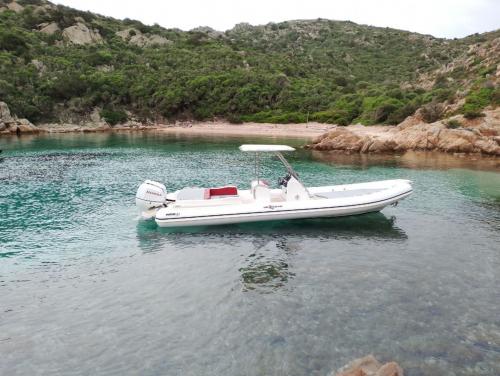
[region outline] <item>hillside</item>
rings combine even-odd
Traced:
[[[15,2],[0,0],[0,100],[8,104],[13,114],[37,122],[79,122],[97,112],[112,125],[131,118],[141,121],[171,121],[177,119],[208,119],[222,117],[234,122],[248,121],[267,122],[304,122],[310,120],[344,125],[355,122],[397,124],[419,109],[429,121],[456,113],[462,113],[469,117],[480,117],[482,108],[499,105],[500,31],[449,40],[388,28],[380,28],[324,19],[292,21],[256,26],[241,23],[225,33],[202,27],[188,32],[145,25],[137,21],[115,19],[52,4],[42,0],[19,0]]]

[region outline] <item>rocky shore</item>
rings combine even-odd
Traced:
[[[320,151],[337,151],[349,153],[402,153],[408,151],[437,151],[451,153],[478,153],[496,156],[500,156],[500,108],[484,111],[484,116],[474,119],[466,119],[460,115],[431,123],[425,123],[418,114],[409,117],[397,126],[373,126],[353,125],[346,127],[336,127],[318,137],[310,144],[305,147]]]
[[[380,125],[368,126],[359,125],[339,126],[317,123],[295,124],[271,124],[255,123],[233,124],[223,121],[201,122],[177,122],[173,124],[144,124],[134,121],[112,126],[97,116],[82,124],[60,123],[34,125],[26,119],[20,119],[11,115],[8,107],[4,102],[0,102],[0,135],[16,135],[36,133],[106,132],[111,131],[152,131],[182,135],[211,136],[254,136],[288,138],[298,138],[312,141],[305,148],[320,151],[331,151],[349,154],[384,154],[396,153],[401,154],[410,151],[433,151],[457,154],[470,154],[494,156],[500,156],[500,108],[485,110],[484,116],[474,119],[467,119],[460,115],[431,123],[424,122],[418,112],[414,115],[409,117],[397,126]]]
[[[0,135],[19,135],[26,134],[49,133],[62,133],[85,132],[101,132],[127,130],[153,130],[161,128],[160,126],[148,125],[133,121],[118,125],[112,127],[98,116],[91,117],[88,121],[81,124],[63,123],[48,123],[36,125],[32,124],[28,119],[21,119],[11,114],[7,104],[0,101]]]

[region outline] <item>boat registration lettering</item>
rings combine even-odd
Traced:
[[[283,206],[281,205],[269,205],[262,207],[264,208],[274,210],[276,208],[280,208]]]

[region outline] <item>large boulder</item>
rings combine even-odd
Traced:
[[[53,22],[49,23],[43,23],[39,25],[38,26],[38,31],[46,34],[51,35],[58,31],[60,31],[60,29],[57,23],[56,22]]]
[[[0,100],[0,122],[7,124],[13,122],[14,120],[10,113],[10,110],[8,106],[5,102],[1,102]]]
[[[127,29],[121,30],[115,33],[118,36],[129,43],[137,46],[142,47],[157,45],[159,46],[164,45],[172,44],[173,42],[166,38],[162,36],[156,34],[149,36],[142,33],[137,29],[133,28],[129,28]]]
[[[23,11],[24,9],[25,8],[16,2],[14,1],[10,2],[12,3],[7,4],[7,8],[10,10],[15,11],[13,12],[19,13]]]
[[[96,43],[102,43],[102,38],[97,30],[89,29],[84,23],[78,22],[74,25],[64,29],[62,35],[65,40],[74,44],[81,45]]]
[[[0,102],[0,133],[5,134],[37,133],[41,130],[26,119],[19,119],[16,117],[11,115],[9,108],[5,102]]]
[[[19,133],[35,133],[39,132],[39,129],[28,120],[26,119],[19,119],[17,122],[17,127],[16,132]]]
[[[344,128],[337,127],[331,131],[325,134],[314,141],[312,148],[316,150],[341,150],[351,152],[359,152],[362,148],[365,142],[366,142],[366,138],[360,135],[358,135]]]
[[[173,42],[166,38],[162,36],[156,34],[149,37],[149,44],[147,44],[151,46],[155,45],[159,45],[157,46],[172,44]]]

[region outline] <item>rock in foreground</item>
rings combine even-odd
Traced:
[[[489,155],[500,156],[500,107],[494,110],[485,111],[485,116],[474,120],[468,120],[460,116],[456,116],[451,119],[434,122],[429,124],[424,122],[417,116],[410,117],[397,126],[359,126],[337,127],[319,137],[306,147],[311,149],[323,151],[342,151],[352,153],[378,153],[403,152],[412,150],[437,151],[456,153],[480,153]]]
[[[356,359],[340,369],[336,374],[336,376],[403,376],[404,374],[402,369],[397,363],[393,362],[389,362],[382,365],[373,355],[369,355],[362,358]]]

